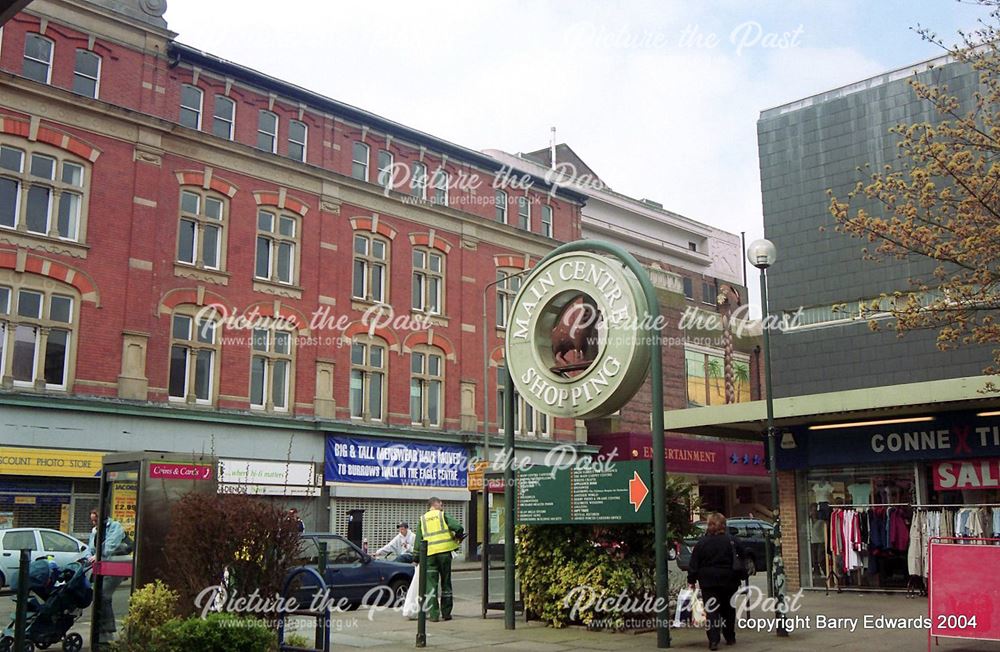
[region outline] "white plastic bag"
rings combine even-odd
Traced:
[[[704,628],[707,623],[707,615],[704,603],[700,593],[699,593],[692,606],[691,611],[692,614],[691,623],[693,627]]]
[[[412,620],[416,619],[418,615],[420,606],[419,603],[419,572],[415,572],[407,592],[402,608],[402,615],[406,618]]]
[[[686,627],[690,624],[692,603],[696,593],[688,587],[680,590],[678,594],[674,620],[672,626],[676,628]]]

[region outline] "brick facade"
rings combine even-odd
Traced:
[[[410,426],[410,352],[418,345],[434,347],[444,356],[443,431],[483,429],[483,287],[496,280],[498,266],[530,267],[559,242],[579,237],[581,196],[549,189],[540,178],[528,189],[508,189],[507,224],[497,223],[493,181],[502,171],[486,157],[369,115],[370,121],[335,102],[175,45],[166,31],[115,20],[90,5],[42,2],[15,16],[4,28],[0,58],[0,144],[29,153],[40,144],[85,167],[84,236],[77,242],[0,228],[0,268],[14,271],[3,279],[17,287],[20,272],[49,279],[79,300],[71,357],[75,370],[61,395],[170,404],[171,319],[176,310],[216,305],[230,315],[250,313],[290,318],[297,325],[288,411],[274,416],[349,420],[351,349],[340,337],[368,333],[365,314],[374,304],[352,297],[354,234],[378,234],[388,245],[384,291],[395,318],[379,324],[376,334],[388,346],[384,426]],[[186,189],[222,200],[225,213],[219,269],[204,269],[178,260],[181,193]],[[219,333],[216,383],[209,405],[180,405],[192,409],[250,410],[251,347],[247,331],[223,326]],[[295,282],[285,284],[255,279],[258,209],[291,215],[298,224]],[[444,255],[443,310],[418,329],[412,327],[413,254],[416,247],[430,247]],[[376,184],[378,150],[391,151],[396,164],[426,164],[429,197],[433,195],[432,172],[443,168],[452,180],[447,206],[410,196],[406,178],[390,193]],[[40,33],[53,44],[50,84],[22,77],[25,36]],[[103,61],[97,100],[72,94],[74,50],[92,50]],[[202,90],[200,130],[179,125],[182,86],[188,85]],[[227,97],[236,103],[233,140],[211,133],[216,97]],[[257,150],[258,116],[263,109],[278,116],[277,153]],[[292,119],[308,125],[305,162],[289,159],[288,126]],[[352,178],[352,143],[369,145],[368,182]],[[502,344],[503,330],[496,327],[494,292],[486,296],[488,348],[493,352]],[[530,230],[518,228],[516,197],[527,196],[532,212]],[[572,419],[553,421],[549,434],[557,439],[575,439]],[[541,206],[552,208],[554,237],[541,236]],[[315,316],[346,319],[343,329],[317,328]],[[481,179],[478,188],[460,181],[471,176]],[[495,404],[495,371],[487,389]]]

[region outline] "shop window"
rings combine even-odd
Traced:
[[[498,269],[497,272],[497,281],[496,285],[497,299],[497,310],[496,325],[500,328],[506,328],[509,312],[512,307],[514,299],[521,286],[522,279],[517,270]]]
[[[235,102],[227,97],[217,95],[215,98],[215,104],[213,112],[213,121],[212,130],[214,135],[228,140],[232,140],[234,135],[235,115]]]
[[[290,388],[293,375],[293,361],[292,357],[293,333],[284,330],[255,328],[252,332],[252,347],[250,385],[250,403],[253,408],[278,411],[288,411],[290,402]]]
[[[257,222],[255,277],[261,279],[282,284],[294,284],[297,278],[298,264],[297,254],[299,238],[298,219],[292,216],[280,213],[278,209],[258,211]]]
[[[54,46],[52,41],[38,34],[28,33],[25,38],[24,55],[22,73],[27,78],[46,84],[50,83]]]
[[[169,400],[184,401],[197,404],[210,404],[214,402],[217,383],[218,365],[220,350],[219,318],[213,313],[207,314],[200,310],[198,314],[187,312],[172,314],[171,325],[171,342],[168,387]]]
[[[197,130],[201,128],[201,120],[203,96],[203,92],[196,87],[189,85],[182,85],[181,90],[181,97],[179,119],[180,125]]]
[[[536,410],[521,397],[518,392],[514,389],[514,431],[516,436],[550,438],[549,425],[549,416]],[[505,425],[504,416],[504,407],[505,391],[504,382],[505,368],[499,367],[497,371],[497,420],[499,432],[503,434]]]
[[[374,421],[383,421],[385,394],[385,380],[387,371],[386,348],[383,342],[374,338],[361,338],[353,340],[351,348],[350,403],[351,418]]]
[[[444,358],[439,349],[423,347],[411,352],[410,413],[413,425],[439,427],[442,423]]]
[[[225,270],[225,228],[227,220],[228,201],[221,196],[207,191],[191,187],[181,190],[180,213],[177,249],[177,262],[211,270]]]
[[[62,291],[50,289],[50,280],[26,275],[20,286],[0,286],[0,367],[5,384],[38,389],[64,390],[69,386],[75,353],[74,348],[78,301],[73,290],[67,285]]]
[[[722,352],[706,352],[698,350],[685,349],[687,397],[689,407],[725,404],[725,373],[724,356]],[[733,379],[735,395],[735,402],[746,402],[751,400],[750,385],[750,372],[749,357],[744,354],[735,354],[733,362]]]
[[[416,248],[413,252],[413,269],[412,308],[417,311],[433,314],[439,314],[443,312],[444,271],[444,255],[436,250],[421,248]]]
[[[288,157],[294,160],[302,162],[306,162],[308,128],[303,122],[295,120],[290,120],[288,131]]]
[[[86,196],[89,185],[89,165],[80,160],[71,158],[59,150],[32,142],[26,147],[10,143],[0,143],[0,227],[40,236],[70,241],[80,241],[84,232]]]
[[[257,148],[263,151],[268,152],[273,154],[277,152],[278,128],[278,116],[270,111],[260,110],[258,118],[258,132]]]
[[[92,98],[98,98],[101,63],[101,58],[89,50],[76,49],[73,84],[73,92]]]
[[[386,289],[388,250],[389,245],[387,241],[379,237],[367,234],[356,233],[354,237],[354,261],[352,295],[355,299],[379,303],[386,302]]]

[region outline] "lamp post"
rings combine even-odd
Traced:
[[[760,278],[765,386],[765,395],[767,427],[767,450],[771,490],[771,506],[774,517],[774,541],[773,554],[768,569],[768,597],[775,598],[777,626],[776,631],[778,636],[789,636],[784,624],[785,596],[785,577],[781,549],[781,541],[777,470],[776,465],[776,434],[774,419],[770,354],[770,343],[768,321],[769,314],[766,271],[776,260],[776,249],[773,243],[766,239],[757,239],[748,246],[746,254],[749,262],[760,270]]]

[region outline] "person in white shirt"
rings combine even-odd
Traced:
[[[395,554],[395,561],[403,563],[410,563],[414,562],[413,549],[416,534],[409,529],[408,523],[404,522],[397,525],[398,534],[386,545],[374,552],[376,557],[386,555],[390,552]]]

